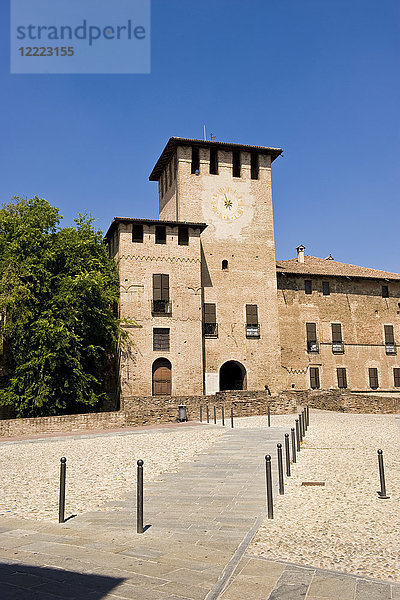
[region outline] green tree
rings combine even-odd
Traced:
[[[116,350],[120,329],[115,313],[119,291],[117,268],[110,257],[101,232],[94,229],[92,218],[80,215],[75,221],[75,226],[60,228],[60,213],[46,201],[37,197],[28,200],[18,199],[0,209],[0,311],[3,315],[2,329],[5,355],[5,376],[0,386],[0,404],[12,406],[17,416],[40,416],[76,412],[100,405],[106,398],[106,380]]]

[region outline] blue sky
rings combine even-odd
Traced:
[[[273,188],[277,257],[283,259],[294,257],[297,244],[304,243],[307,253],[324,257],[331,253],[337,260],[400,273],[399,198],[400,181],[399,114],[400,1],[394,0],[222,0],[152,0],[152,61],[150,75],[11,75],[9,65],[9,9],[6,1],[1,3],[0,69],[1,201],[6,202],[14,195],[29,196],[37,194],[59,208],[67,225],[78,212],[90,212],[97,220],[98,227],[105,231],[114,216],[157,218],[157,187],[147,179],[158,156],[170,136],[202,137],[204,122],[218,140],[281,147],[285,154],[273,163]]]

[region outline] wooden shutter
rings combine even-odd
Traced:
[[[215,324],[216,322],[216,304],[209,303],[205,303],[204,306],[204,323],[211,324]]]
[[[246,321],[247,325],[258,325],[258,309],[257,305],[254,305],[246,304]]]
[[[319,389],[320,385],[319,375],[319,371],[318,367],[310,367],[310,385],[312,389]]]
[[[400,368],[395,368],[393,369],[394,379],[394,387],[400,387]]]
[[[170,330],[167,328],[155,328],[153,331],[153,351],[167,350],[171,349],[170,348]]]
[[[316,342],[317,340],[316,327],[316,323],[306,323],[307,341],[310,342]]]
[[[369,382],[371,389],[376,389],[379,387],[378,380],[378,372],[377,368],[369,368]]]
[[[337,373],[338,387],[341,388],[347,388],[347,381],[346,368],[337,368]]]
[[[161,274],[161,300],[169,301],[170,296],[169,293],[169,275],[165,274]]]
[[[385,339],[385,343],[388,344],[394,344],[394,332],[393,325],[385,325],[384,327]]]
[[[161,300],[161,279],[162,275],[160,274],[153,274],[153,300],[156,301]]]
[[[332,332],[332,342],[341,343],[342,341],[342,333],[341,324],[333,323],[331,324]]]

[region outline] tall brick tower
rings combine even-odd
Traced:
[[[159,215],[162,220],[178,222],[196,222],[208,224],[201,234],[201,282],[202,290],[204,391],[208,394],[225,389],[263,390],[267,386],[274,392],[280,389],[281,369],[271,182],[271,164],[281,153],[282,149],[209,141],[174,138],[169,140],[150,176],[150,180],[159,182]]]

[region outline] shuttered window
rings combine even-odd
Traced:
[[[310,280],[305,280],[304,283],[305,294],[312,294],[312,281]]]
[[[139,224],[133,224],[132,229],[132,242],[138,243],[142,243],[143,241],[143,225]]]
[[[189,243],[189,232],[188,227],[184,226],[179,226],[178,231],[178,245],[188,245]]]
[[[332,323],[331,325],[332,331],[332,342],[338,343],[342,343],[342,329],[341,324],[336,323]]]
[[[310,342],[315,342],[317,341],[316,324],[317,323],[306,323],[307,341]]]
[[[310,387],[313,389],[319,389],[320,387],[319,368],[317,367],[310,367]]]
[[[337,375],[338,387],[341,388],[347,388],[347,379],[346,368],[337,368]]]
[[[210,303],[205,303],[203,309],[203,315],[204,323],[211,324],[215,324],[216,322],[216,304]]]
[[[394,332],[393,325],[384,325],[385,343],[388,344],[394,345]]]
[[[376,389],[379,387],[378,376],[378,369],[376,368],[369,368],[369,385],[371,389]]]
[[[170,332],[169,328],[154,328],[153,331],[153,351],[168,350],[170,349]]]
[[[155,301],[159,300],[168,301],[169,299],[169,275],[165,274],[153,274],[153,300]]]
[[[257,305],[254,305],[246,304],[246,324],[249,325],[258,325],[258,309]]]
[[[394,387],[400,387],[400,368],[395,368],[393,369],[394,379]]]

